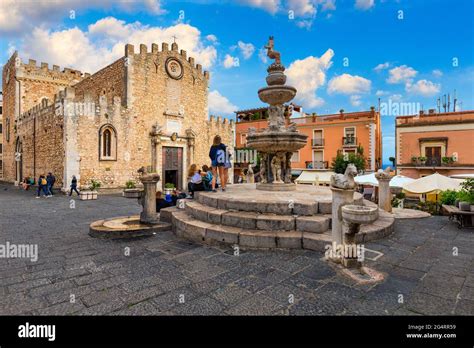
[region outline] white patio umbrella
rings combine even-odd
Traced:
[[[378,181],[375,176],[375,173],[365,175],[357,176],[354,179],[357,184],[362,185],[369,185],[378,187]],[[395,175],[391,180],[389,184],[391,188],[399,188],[403,187],[403,185],[407,184],[415,180],[415,179],[410,178],[402,175]]]
[[[420,194],[432,193],[437,194],[442,191],[449,190],[459,190],[461,184],[463,180],[449,178],[438,173],[437,173],[417,179],[410,183],[404,185],[403,190],[411,193]]]

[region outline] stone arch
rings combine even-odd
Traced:
[[[115,128],[110,124],[104,124],[99,130],[99,160],[117,160],[117,133]]]

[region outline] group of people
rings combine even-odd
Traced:
[[[38,181],[37,195],[36,198],[40,198],[41,197],[41,193],[43,193],[45,197],[52,197],[54,194],[54,190],[53,188],[56,181],[56,179],[54,175],[50,172],[49,172],[47,176],[43,174],[39,176]],[[25,179],[24,182],[25,184]]]
[[[56,181],[56,177],[50,172],[46,175],[42,174],[38,177],[37,184],[37,191],[36,198],[40,198],[43,193],[43,196],[48,198],[54,196],[54,186]],[[30,177],[25,177],[22,181],[20,185],[23,190],[28,190],[31,186],[35,185],[35,180]],[[74,191],[79,195],[79,191],[77,189],[77,178],[73,174],[71,182],[69,195],[70,197]]]
[[[226,184],[228,180],[228,171],[231,166],[230,159],[231,155],[228,151],[227,146],[223,144],[220,136],[216,135],[213,140],[213,144],[210,149],[209,153],[209,157],[211,161],[211,167],[204,165],[200,168],[195,164],[193,164],[189,167],[188,174],[188,190],[192,198],[195,191],[208,191],[217,192],[217,188],[219,188],[218,179],[219,178],[221,190],[224,192],[226,189]]]

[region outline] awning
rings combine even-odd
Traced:
[[[403,187],[404,191],[411,193],[421,194],[430,193],[437,193],[448,190],[460,190],[460,185],[463,180],[455,179],[444,176],[438,173],[437,173],[417,179],[412,182],[407,184]]]

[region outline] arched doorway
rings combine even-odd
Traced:
[[[16,171],[16,180],[19,184],[23,179],[22,162],[22,144],[20,138],[18,137],[16,141],[15,153]]]

